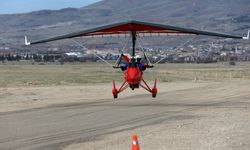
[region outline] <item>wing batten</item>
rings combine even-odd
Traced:
[[[93,37],[119,35],[127,35],[131,33],[131,32],[135,32],[139,35],[147,35],[151,36],[155,34],[162,35],[200,35],[215,36],[227,38],[231,38],[242,39],[242,37],[241,36],[237,36],[219,33],[214,32],[204,31],[192,29],[185,28],[167,25],[157,24],[145,22],[133,21],[127,21],[129,22],[124,22],[107,25],[90,29],[84,30],[82,31],[69,34],[56,37],[43,40],[32,42],[29,44],[37,44],[42,43],[59,40],[78,37]]]

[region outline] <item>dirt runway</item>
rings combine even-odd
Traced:
[[[4,97],[2,93],[0,120],[0,150],[55,150],[59,149],[70,150],[126,150],[130,149],[132,135],[137,133],[142,150],[157,150],[174,149],[178,150],[195,149],[221,149],[225,150],[236,149],[250,149],[250,80],[235,80],[234,81],[212,82],[194,82],[162,83],[159,85],[160,93],[156,99],[152,99],[151,96],[141,89],[139,91],[132,94],[128,91],[117,100],[110,98],[110,85],[101,85],[104,93],[97,94],[95,85],[87,88],[96,96],[85,98],[79,96],[84,95],[84,91],[80,90],[82,87],[75,86],[71,87],[65,87],[61,94],[65,92],[67,98],[63,100],[59,98],[64,96],[56,97],[55,91],[57,87],[40,89],[38,92],[36,88],[28,90],[33,91],[36,95],[23,95],[19,93],[21,89],[4,89],[12,96],[19,95],[20,103],[9,96]],[[42,94],[50,91],[54,94],[49,97],[44,98]],[[79,92],[68,93],[73,89]],[[25,104],[29,105],[28,109],[24,109]]]

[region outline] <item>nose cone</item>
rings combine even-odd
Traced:
[[[127,73],[126,71],[126,76],[125,77],[127,81],[131,84],[135,84],[140,83],[140,82],[142,78],[142,76],[140,70],[137,68],[128,68]]]
[[[138,71],[134,69],[135,70],[131,69],[129,71],[128,69],[128,74],[131,80],[132,79],[136,79],[137,74],[138,76]]]

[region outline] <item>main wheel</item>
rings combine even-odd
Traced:
[[[118,98],[118,95],[116,94],[112,96],[114,97],[114,99]]]
[[[155,98],[156,98],[156,94],[152,94],[152,97]]]

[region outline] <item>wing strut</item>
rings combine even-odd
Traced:
[[[113,67],[113,65],[99,56],[99,55],[94,52],[92,52],[94,55],[102,61],[104,62],[111,67]],[[72,41],[81,47],[85,49],[87,49],[87,48],[77,41],[73,39],[71,39]]]
[[[175,51],[184,46],[196,38],[198,36],[196,36],[192,37],[192,38],[188,40],[184,43],[172,50],[173,51]],[[156,66],[154,65],[156,65],[165,59],[166,59],[166,56],[164,57],[152,65]]]

